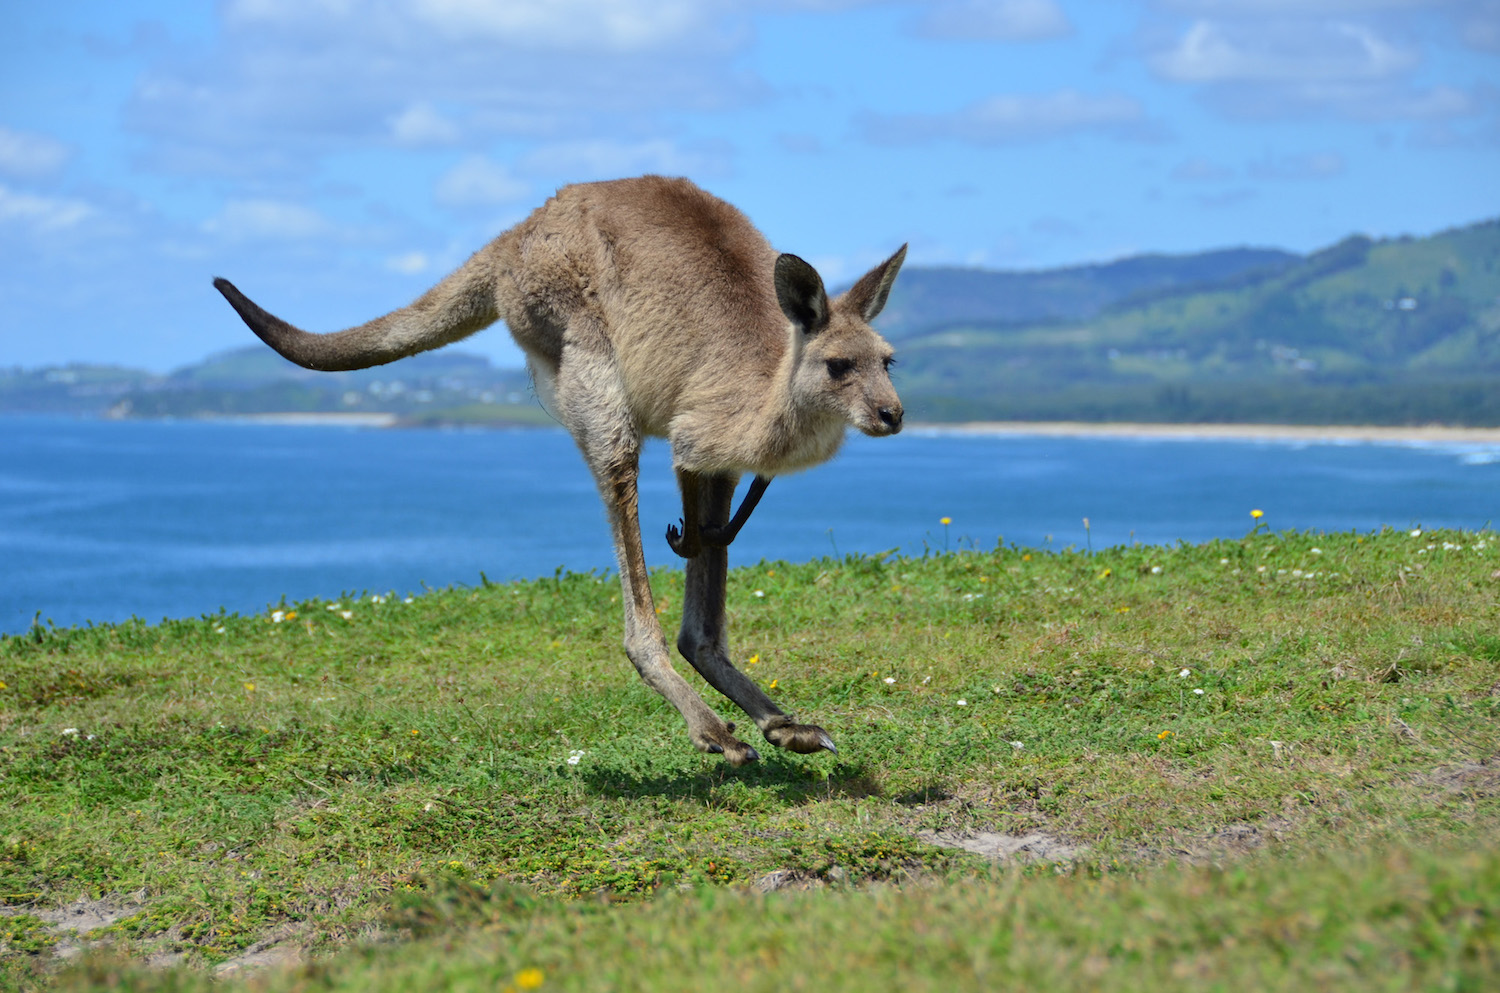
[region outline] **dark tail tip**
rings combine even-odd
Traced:
[[[264,310],[248,298],[229,281],[221,277],[216,277],[213,282],[214,287],[221,293],[250,329],[267,344],[279,353],[297,364],[310,368],[314,367],[288,354],[288,347],[302,332]]]

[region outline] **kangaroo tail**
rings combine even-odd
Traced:
[[[214,284],[254,333],[285,358],[306,368],[322,371],[345,371],[372,367],[451,343],[477,332],[498,320],[495,262],[483,250],[410,305],[359,326],[327,334],[308,333],[268,313],[245,296],[228,280],[216,277]]]

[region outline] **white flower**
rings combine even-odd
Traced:
[[[1017,750],[1021,750],[1025,747],[1023,742],[1019,741],[1013,741],[1009,743],[1013,749]]]
[[[758,589],[753,592],[753,596],[762,598],[766,595],[763,590]]]
[[[1222,558],[1219,560],[1219,564],[1224,565],[1229,565],[1229,558]]]
[[[402,602],[406,604],[410,604],[414,603],[414,598],[411,596],[407,596]]]
[[[1151,568],[1151,574],[1156,575],[1160,575],[1163,571],[1161,566],[1157,565]]]
[[[1310,554],[1317,555],[1323,554],[1322,549],[1317,547],[1313,547],[1315,548],[1310,549]]]
[[[1179,678],[1186,678],[1191,674],[1191,670],[1187,668],[1182,668],[1178,674]]]
[[[216,626],[213,630],[217,633],[223,634],[226,633],[226,628],[221,625],[220,626]]]
[[[70,728],[65,728],[60,732],[64,736],[76,736],[81,732],[75,727],[68,727]]]
[[[338,602],[327,605],[325,609],[330,612],[338,610],[342,608],[342,604]]]
[[[967,699],[960,698],[957,702],[957,706],[963,707],[968,705]]]
[[[353,612],[350,610],[343,610],[339,612],[341,617],[347,620],[353,618]]]
[[[884,677],[884,683],[888,685],[894,684],[896,680],[892,677]]]
[[[1204,695],[1205,691],[1201,688],[1196,688],[1192,691],[1196,695]]]
[[[1414,538],[1420,537],[1422,533],[1421,529],[1414,529],[1409,532],[1409,536]]]
[[[566,761],[568,765],[578,765],[586,751],[581,749],[570,751],[569,755]]]
[[[278,610],[272,612],[271,619],[273,623],[280,623],[284,620],[285,612]]]

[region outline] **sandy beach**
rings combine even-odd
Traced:
[[[966,422],[945,424],[911,424],[912,429],[945,433],[968,434],[1092,437],[1244,439],[1405,443],[1453,443],[1500,444],[1500,428],[1465,428],[1441,426],[1373,426],[1339,425],[1113,423],[1067,422]]]

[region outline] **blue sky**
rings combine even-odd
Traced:
[[[807,257],[837,286],[909,240],[912,264],[1034,268],[1245,244],[1309,251],[1352,233],[1420,235],[1500,214],[1500,0],[883,0],[228,0],[218,3],[76,1],[8,5],[0,45],[0,367],[100,360],[163,371],[253,340],[209,284],[223,274],[271,310],[312,330],[335,330],[401,306],[563,184],[651,172],[686,175],[742,208],[778,248]],[[518,355],[499,325],[462,345],[513,365]]]

